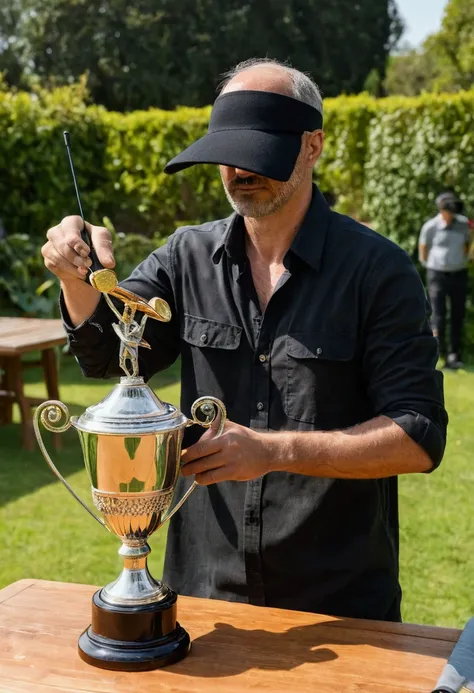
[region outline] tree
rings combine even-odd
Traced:
[[[414,96],[426,91],[432,91],[439,73],[436,58],[432,52],[425,52],[412,49],[404,53],[393,56],[389,59],[385,82],[385,90],[388,95],[399,94],[410,96]]]
[[[460,89],[471,89],[474,85],[474,0],[450,0],[447,4],[442,22],[441,30],[427,39],[424,47],[426,52],[436,56],[438,64],[438,77],[436,81],[436,87],[440,89],[446,89],[450,91],[456,91]]]
[[[440,31],[428,37],[420,50],[407,50],[390,58],[385,83],[386,93],[395,94],[417,95],[423,91],[445,91],[454,92],[463,89],[468,90],[474,86],[474,0],[449,0],[445,10]]]
[[[21,0],[11,0],[5,3],[0,3],[0,73],[2,73],[7,84],[14,85],[20,87],[26,86],[23,78],[24,68],[21,59],[21,50],[22,40],[16,34],[21,21],[21,15],[22,5]]]
[[[170,109],[179,104],[201,106],[214,101],[219,74],[245,58],[265,55],[290,62],[298,68],[313,74],[326,96],[359,92],[373,69],[384,79],[387,54],[400,35],[402,27],[394,0],[333,0],[329,3],[317,0],[175,0],[100,0],[96,4],[86,0],[13,0],[20,9],[18,25],[6,20],[0,10],[0,71],[5,58],[2,47],[8,41],[21,66],[21,79],[36,74],[43,85],[76,81],[83,72],[88,74],[88,86],[94,101],[117,111],[156,106]],[[19,82],[18,72],[8,70],[7,79],[13,86]]]

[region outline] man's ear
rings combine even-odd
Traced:
[[[320,129],[312,132],[306,132],[304,135],[306,142],[307,162],[309,167],[314,167],[322,153],[324,144],[324,131]]]

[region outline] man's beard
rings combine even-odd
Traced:
[[[226,186],[223,179],[222,181],[225,193],[229,202],[234,210],[242,216],[258,219],[274,214],[282,209],[293,195],[297,189],[303,182],[305,174],[305,169],[299,156],[297,160],[292,174],[289,180],[285,182],[279,182],[272,180],[268,183],[269,179],[260,176],[254,175],[247,177],[242,177],[236,176],[229,184],[230,191]],[[232,188],[236,185],[242,186],[247,185],[252,186],[257,185],[261,182],[266,183],[266,188],[274,193],[266,200],[259,200],[253,199],[251,194],[239,196],[237,199],[233,197]]]

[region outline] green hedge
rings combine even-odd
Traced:
[[[0,93],[0,127],[4,136],[0,142],[0,218],[8,233],[26,233],[31,236],[43,237],[46,229],[65,215],[78,212],[62,137],[63,130],[68,129],[71,134],[74,160],[85,213],[88,219],[100,222],[105,214],[112,218],[118,231],[133,231],[149,235],[167,236],[179,223],[228,213],[228,205],[222,193],[215,167],[203,167],[199,170],[192,170],[187,176],[169,177],[162,172],[164,164],[185,145],[205,133],[209,110],[184,109],[171,113],[156,110],[127,114],[109,113],[98,107],[86,107],[80,88],[55,90],[52,95],[42,92],[36,95]]]
[[[380,232],[390,237],[412,253],[416,248],[419,231],[424,221],[435,214],[434,199],[443,189],[452,188],[461,196],[470,215],[474,214],[474,92],[465,92],[460,94],[426,95],[416,98],[392,98],[380,101],[370,123],[365,168],[364,194],[365,210]]]
[[[0,85],[0,219],[13,243],[15,257],[30,256],[27,275],[8,259],[11,249],[0,246],[0,270],[4,281],[0,291],[0,309],[45,314],[56,289],[46,284],[39,251],[46,229],[77,208],[62,136],[64,128],[71,132],[74,156],[86,217],[99,224],[108,216],[117,230],[119,277],[123,275],[153,247],[162,242],[178,225],[220,217],[230,213],[216,166],[197,167],[171,177],[163,173],[164,164],[183,148],[206,132],[210,109],[181,108],[172,112],[153,110],[123,114],[107,112],[99,107],[87,105],[84,84],[31,95],[4,91]],[[434,213],[434,198],[443,188],[452,187],[464,197],[468,213],[474,214],[474,91],[450,95],[427,95],[417,98],[392,98],[377,100],[367,95],[329,99],[325,103],[326,148],[314,174],[322,189],[337,194],[337,209],[371,221],[376,228],[414,254],[421,224]],[[23,254],[18,250],[22,237],[25,244]],[[8,280],[17,288],[6,291]],[[31,297],[23,296],[29,285]]]
[[[0,213],[0,217],[7,233],[20,233],[43,238],[46,229],[66,213],[77,213],[71,179],[68,172],[62,135],[62,131],[70,126],[74,131],[76,143],[75,154],[80,184],[84,191],[84,207],[93,213],[106,208],[113,186],[106,167],[108,136],[103,110],[85,106],[81,86],[59,89],[49,94],[41,93],[31,96],[25,93],[0,92]]]
[[[338,201],[337,206],[339,211],[359,217],[363,216],[365,166],[367,158],[367,147],[370,124],[375,114],[379,102],[366,95],[351,97],[342,97],[325,100],[325,144],[322,156],[316,168],[316,178],[322,189],[332,191],[337,194]]]
[[[148,235],[155,234],[166,236],[178,226],[190,222],[203,221],[229,214],[229,206],[223,193],[217,166],[204,166],[189,169],[184,175],[170,176],[162,172],[165,164],[182,149],[206,133],[210,109],[182,108],[174,112],[155,110],[128,114],[104,113],[103,119],[108,131],[107,174],[113,183],[114,193],[108,213],[114,215],[114,223],[119,230],[136,229]]]
[[[110,113],[99,107],[85,105],[83,85],[77,85],[48,93],[29,94],[0,92],[0,218],[8,232],[43,237],[46,228],[66,214],[76,212],[76,204],[61,133],[65,128],[71,132],[75,162],[87,217],[100,222],[106,214],[112,219],[118,231],[165,237],[179,224],[218,217],[229,212],[216,166],[198,166],[174,177],[163,174],[164,164],[184,147],[205,133],[210,109],[181,108],[173,112],[154,110],[126,114]],[[449,186],[463,195],[468,207],[474,208],[474,91],[454,95],[428,95],[418,98],[393,98],[377,100],[365,95],[327,100],[325,121],[326,143],[324,154],[314,174],[322,188],[337,193],[339,209],[371,220],[378,229],[412,251],[422,222],[433,213],[433,199],[440,190]]]

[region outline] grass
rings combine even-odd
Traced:
[[[404,592],[404,619],[413,622],[460,627],[474,615],[474,594],[470,579],[474,572],[474,554],[473,550],[474,530],[473,522],[474,470],[474,368],[467,371],[447,372],[445,376],[445,388],[446,404],[450,419],[448,430],[448,444],[444,459],[439,469],[430,475],[415,475],[400,479],[401,550],[401,579]]]
[[[403,613],[404,621],[460,627],[474,614],[474,592],[470,583],[474,568],[472,499],[474,495],[474,432],[472,412],[474,408],[474,369],[464,372],[448,372],[445,377],[447,406],[450,416],[448,448],[442,466],[434,474],[406,476],[400,479],[401,577],[404,592]],[[118,575],[120,561],[116,553],[120,543],[94,522],[55,479],[38,451],[29,453],[20,449],[20,425],[14,424],[0,428],[0,525],[4,558],[0,563],[0,587],[20,578],[40,578],[102,585]],[[110,391],[111,381],[87,381],[82,377],[74,360],[64,356],[61,365],[61,397],[73,413],[81,413],[85,407],[98,401]],[[90,489],[84,469],[77,434],[70,430],[63,434],[64,449],[57,454],[47,439],[53,457],[69,481],[85,500],[90,498]],[[162,399],[178,404],[179,395],[178,370],[176,366],[152,380],[152,384]],[[150,568],[156,577],[161,575],[166,533],[164,528],[151,538]],[[47,398],[38,371],[27,371],[27,393]]]
[[[28,452],[21,449],[20,425],[14,423],[0,428],[0,527],[5,558],[0,563],[0,587],[22,578],[39,578],[101,585],[117,577],[121,564],[117,552],[121,543],[95,522],[69,494],[48,468],[39,450]],[[96,381],[83,378],[75,361],[70,357],[63,357],[61,362],[60,383],[60,395],[72,414],[79,414],[89,405],[97,402],[107,394],[115,381]],[[55,452],[49,433],[45,432],[44,439],[55,464],[80,496],[88,503],[91,495],[77,433],[72,428],[62,434],[63,450]],[[179,369],[175,366],[152,380],[152,385],[163,399],[179,405]],[[161,577],[166,531],[164,527],[152,537],[149,563],[152,575]],[[46,391],[40,379],[40,371],[30,370],[25,373],[26,390],[29,395],[46,398]]]

